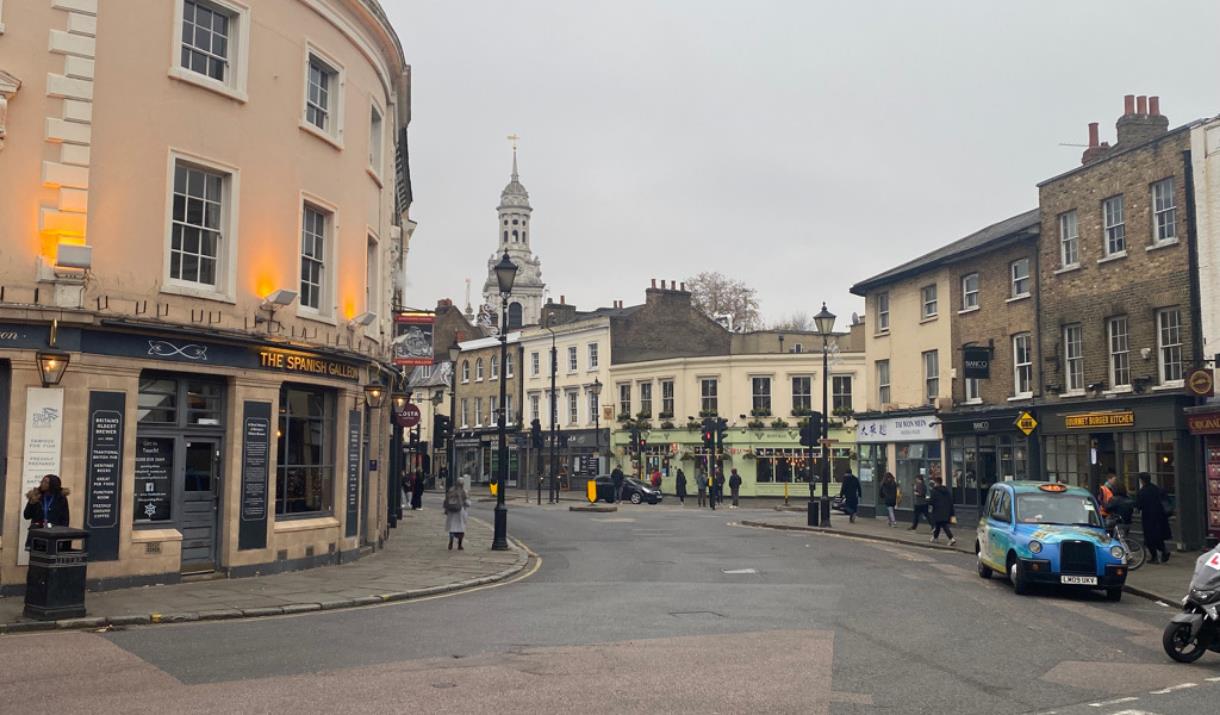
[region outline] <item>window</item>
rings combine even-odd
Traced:
[[[980,386],[980,382],[978,378],[965,378],[964,383],[964,394],[965,402],[969,403],[981,401]]]
[[[667,417],[672,418],[674,414],[674,380],[661,380],[661,415]]]
[[[962,277],[962,311],[979,308],[979,273],[972,273]]]
[[[1109,319],[1108,324],[1109,356],[1111,385],[1115,388],[1130,385],[1129,346],[1129,331],[1128,320],[1126,315]]]
[[[470,423],[469,418],[469,411],[468,398],[461,398],[461,426],[464,428],[468,427]]]
[[[489,359],[490,371],[490,380],[496,380],[499,378],[499,357],[493,354]]]
[[[174,377],[146,373],[141,375],[139,383],[138,412],[138,421],[141,425],[212,426],[220,426],[222,422],[225,385],[221,382],[211,382],[195,379],[178,379]]]
[[[245,5],[229,0],[178,0],[175,7],[179,42],[173,47],[170,75],[175,78],[196,84],[245,102],[246,65],[248,52],[246,37],[248,9]]]
[[[1154,244],[1176,241],[1176,210],[1173,177],[1152,184],[1152,195],[1154,214],[1154,229],[1153,238]]]
[[[568,372],[576,372],[578,369],[578,351],[576,346],[569,346],[567,351],[568,353]]]
[[[370,234],[367,239],[366,254],[366,311],[375,314],[380,314],[380,262],[379,243],[378,238]]]
[[[540,373],[540,354],[537,352],[531,352],[531,365],[530,370],[531,376],[537,377]]]
[[[1064,326],[1064,354],[1066,365],[1065,373],[1066,387],[1067,392],[1083,392],[1085,388],[1084,375],[1084,361],[1083,328],[1080,324]]]
[[[620,416],[631,417],[631,387],[630,383],[623,383],[618,385],[619,391],[619,407],[618,411]]]
[[[594,421],[598,415],[599,405],[598,395],[590,391],[587,393],[588,399],[588,407],[589,421]]]
[[[496,396],[488,396],[488,418],[489,424],[498,424],[500,414],[497,408],[497,404],[498,400]]]
[[[771,413],[771,377],[751,377],[752,389],[752,410],[754,415],[759,416],[769,416]]]
[[[593,370],[597,368],[599,363],[598,358],[598,343],[589,343],[587,347],[588,355],[588,369]]]
[[[1028,258],[1023,258],[1015,261],[1010,264],[1011,287],[1011,298],[1017,298],[1026,297],[1030,295],[1030,262]]]
[[[1161,384],[1168,384],[1182,381],[1183,377],[1181,313],[1179,309],[1175,307],[1157,311],[1159,369]]]
[[[925,398],[928,403],[934,403],[939,395],[939,373],[938,350],[927,351],[922,353],[922,359],[924,371],[925,389]]]
[[[505,378],[512,378],[514,375],[514,364],[513,353],[510,352],[506,354],[504,368],[504,374]]]
[[[529,396],[530,406],[530,410],[531,420],[540,420],[540,396],[536,394],[532,394]]]
[[[303,211],[301,262],[301,283],[300,300],[301,306],[321,313],[325,313],[323,300],[327,285],[326,256],[327,246],[332,224],[332,214],[310,204],[305,204]]]
[[[482,404],[483,404],[482,398],[474,398],[474,422],[475,426],[482,426],[483,422]]]
[[[717,378],[703,378],[701,381],[701,411],[707,413],[715,413],[718,411]]]
[[[890,325],[889,316],[890,318],[889,297],[888,292],[883,292],[876,295],[877,317],[877,332],[881,333],[889,331]]]
[[[832,376],[832,411],[837,412],[845,411],[849,412],[853,410],[852,395],[852,376],[848,375],[841,376]]]
[[[513,399],[513,394],[507,394],[505,400],[505,416],[506,424],[512,425],[516,422],[516,418],[514,410]]]
[[[1077,212],[1074,210],[1058,215],[1061,264],[1063,268],[1073,267],[1079,265],[1078,228],[1078,221]]]
[[[806,414],[812,409],[811,386],[811,378],[807,376],[798,376],[791,379],[792,387],[792,410],[795,415]]]
[[[568,422],[571,426],[577,424],[579,420],[579,396],[577,392],[573,391],[567,393],[568,403]]]
[[[172,280],[193,286],[216,290],[221,284],[220,273],[225,263],[223,256],[225,227],[229,220],[227,214],[229,175],[207,170],[176,160],[174,171],[171,226],[171,242],[169,256],[169,275]]]
[[[652,417],[652,388],[653,386],[651,382],[643,382],[639,384],[640,402],[640,414],[648,417]]]
[[[382,114],[374,104],[370,111],[369,166],[377,176],[381,175],[383,163],[383,125]]]
[[[335,434],[335,400],[329,392],[313,388],[286,384],[280,389],[277,455],[277,470],[275,511],[277,515],[319,513],[332,511],[334,468],[334,452],[331,436]]]
[[[877,377],[878,393],[878,401],[881,406],[891,403],[890,367],[889,360],[880,360],[875,362],[875,368]]]
[[[508,327],[511,329],[518,329],[522,327],[523,321],[523,308],[520,302],[515,301],[509,304],[508,313]]]
[[[342,135],[342,103],[340,95],[343,83],[342,67],[332,59],[323,56],[320,51],[310,48],[307,54],[304,120],[303,127],[338,145]]]
[[[935,317],[938,313],[937,286],[934,284],[921,288],[921,294],[922,310],[921,314],[924,319]]]
[[[1107,257],[1125,253],[1126,247],[1125,241],[1124,200],[1122,194],[1103,200],[1104,233],[1105,241],[1104,249]]]
[[[461,382],[465,383],[469,382],[470,376],[470,364],[469,360],[463,360],[461,368]]]
[[[475,364],[475,378],[476,382],[483,381],[484,377],[484,364],[482,358],[477,358]]]
[[[1014,374],[1014,396],[1021,397],[1032,396],[1032,382],[1033,378],[1032,365],[1032,348],[1031,337],[1029,333],[1023,333],[1013,336]]]

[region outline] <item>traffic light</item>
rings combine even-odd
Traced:
[[[702,439],[704,448],[709,451],[713,449],[715,445],[715,439],[714,420],[710,418],[704,418],[702,425]]]
[[[728,419],[721,417],[715,419],[716,445],[718,449],[723,450],[725,440],[727,436],[728,426]]]
[[[800,445],[806,447],[810,447],[815,446],[818,436],[811,427],[809,420],[805,420],[800,427]]]
[[[445,445],[445,441],[449,434],[451,427],[451,422],[449,417],[445,415],[437,414],[434,418],[432,434],[432,445],[434,449],[443,449]]]
[[[640,445],[640,432],[638,428],[632,427],[630,431],[630,448],[632,453],[638,453]]]
[[[638,443],[639,451],[642,452],[647,448],[647,436],[642,432],[639,433]]]
[[[544,441],[542,427],[539,418],[534,418],[531,423],[530,432],[530,436],[531,446],[536,449],[541,449],[544,445]]]

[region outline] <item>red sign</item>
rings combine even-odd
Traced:
[[[1220,434],[1220,413],[1209,413],[1205,414],[1187,415],[1187,422],[1188,428],[1192,434],[1198,435],[1211,434]]]
[[[421,412],[418,406],[413,403],[408,403],[400,410],[398,410],[395,416],[398,425],[405,428],[412,428],[418,425],[421,419]]]

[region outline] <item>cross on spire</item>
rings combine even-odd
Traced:
[[[507,136],[507,138],[512,144],[513,154],[513,163],[511,176],[513,180],[518,180],[517,155],[517,143],[520,138],[515,132]]]

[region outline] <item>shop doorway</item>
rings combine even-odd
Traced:
[[[183,504],[181,526],[183,537],[182,546],[181,569],[184,574],[214,570],[216,565],[216,552],[221,454],[219,441],[190,439],[185,441],[182,481],[183,485]]]

